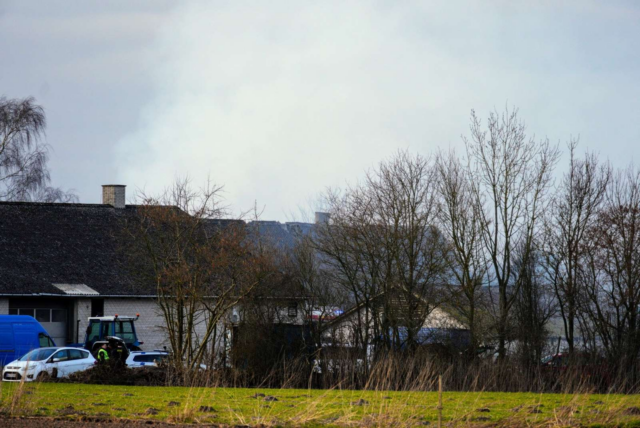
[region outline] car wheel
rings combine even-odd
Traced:
[[[46,381],[50,378],[49,373],[44,370],[39,373],[38,374],[36,378],[37,381]]]

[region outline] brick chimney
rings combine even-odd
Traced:
[[[115,208],[121,209],[125,208],[125,185],[102,185],[102,203],[107,205],[111,205]]]

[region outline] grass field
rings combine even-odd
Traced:
[[[139,387],[44,383],[24,384],[2,384],[0,392],[2,412],[7,416],[36,416],[78,419],[93,417],[109,419],[148,419],[172,422],[206,422],[239,425],[330,426],[400,426],[437,425],[437,392],[378,392],[374,391],[266,389]],[[573,395],[517,393],[477,393],[445,392],[443,396],[443,421],[449,426],[489,425],[516,426],[640,426],[640,396],[606,395]]]

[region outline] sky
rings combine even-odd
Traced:
[[[343,187],[362,179],[364,172],[401,150],[427,155],[450,149],[463,150],[462,135],[468,135],[471,109],[484,118],[491,111],[516,106],[530,133],[563,145],[572,137],[580,136],[581,150],[594,151],[620,168],[640,159],[640,3],[633,1],[364,1],[182,1],[0,0],[0,94],[12,98],[32,96],[45,108],[48,121],[46,139],[51,148],[50,168],[54,185],[75,190],[82,203],[100,203],[102,184],[126,184],[129,202],[139,190],[156,195],[178,178],[188,176],[197,188],[209,180],[223,186],[224,202],[236,214],[257,206],[263,220],[308,220],[303,213],[317,208],[318,196],[328,188]]]

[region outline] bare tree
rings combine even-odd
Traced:
[[[246,270],[248,282],[254,284],[239,302],[237,313],[239,317],[238,322],[233,324],[233,340],[232,359],[234,367],[241,369],[242,375],[250,384],[284,383],[282,367],[297,358],[307,357],[312,348],[308,342],[307,327],[305,323],[305,304],[307,297],[292,266],[290,247],[262,228],[258,221],[248,223],[246,239],[251,242],[250,265]],[[303,363],[298,369],[309,369]]]
[[[132,248],[128,249],[132,269],[145,276],[144,280],[155,283],[159,308],[163,316],[173,355],[180,368],[185,361],[188,369],[194,369],[215,351],[216,339],[221,334],[219,330],[230,311],[256,284],[255,269],[260,266],[260,261],[254,256],[244,222],[221,220],[224,211],[219,198],[220,187],[208,185],[200,191],[194,191],[186,179],[176,181],[174,185],[158,197],[140,194],[141,204],[137,209],[136,216],[128,220],[126,231],[129,235]]]
[[[323,345],[323,333],[325,324],[334,314],[334,308],[344,306],[345,300],[340,287],[336,287],[334,283],[330,280],[331,276],[323,262],[323,258],[315,249],[312,236],[299,234],[296,238],[294,246],[291,250],[291,255],[287,260],[288,270],[303,289],[307,302],[303,309],[306,320],[313,320],[311,324],[311,338],[316,349],[321,349]]]
[[[515,309],[512,319],[514,320],[514,336],[517,341],[517,350],[525,367],[534,367],[540,362],[546,347],[548,335],[547,324],[556,311],[557,305],[552,286],[548,282],[544,274],[543,263],[543,257],[540,251],[534,249],[526,259],[516,256],[514,269],[518,274],[524,276],[519,280],[520,284],[514,305]],[[526,266],[519,265],[526,262]]]
[[[586,267],[589,271],[586,288],[590,304],[585,307],[596,330],[597,337],[609,359],[625,373],[624,379],[632,383],[638,379],[637,360],[640,350],[640,317],[638,309],[640,305],[640,172],[631,167],[624,171],[619,172],[613,179],[607,191],[604,207],[599,211],[597,221],[589,231],[591,243]]]
[[[482,239],[492,266],[491,275],[498,288],[498,305],[496,319],[499,359],[504,359],[506,352],[507,329],[509,314],[524,276],[514,271],[515,248],[522,249],[521,257],[525,260],[530,256],[539,221],[546,204],[546,194],[551,184],[553,168],[559,156],[558,148],[545,140],[538,142],[526,135],[526,125],[518,119],[517,109],[507,110],[503,114],[489,113],[486,131],[475,112],[471,113],[470,138],[462,137],[467,147],[475,202],[481,215]],[[528,265],[523,263],[521,269]]]
[[[374,221],[372,212],[373,202],[368,194],[359,188],[350,188],[343,194],[329,190],[325,196],[325,203],[331,217],[331,222],[317,224],[313,244],[322,259],[328,280],[340,287],[346,296],[347,304],[361,309],[353,324],[351,345],[365,353],[369,345],[373,344],[373,338],[379,337],[381,330],[379,319],[375,314],[374,301],[382,293],[389,271],[385,267],[382,255],[383,248],[373,232],[378,226]]]
[[[441,301],[447,248],[444,237],[437,228],[436,192],[432,162],[420,156],[412,156],[405,152],[401,152],[389,161],[381,163],[378,168],[368,173],[364,184],[347,190],[343,196],[330,192],[327,198],[332,222],[318,229],[317,245],[339,282],[347,285],[355,304],[364,309],[361,341],[367,346],[372,334],[382,346],[396,348],[404,347],[411,348],[417,346],[419,332],[428,316]]]
[[[72,202],[78,201],[76,195],[49,186],[50,174],[47,167],[48,155],[48,146],[41,142],[46,126],[45,114],[43,108],[35,103],[34,98],[16,99],[8,99],[0,96],[0,200],[13,201]]]
[[[384,320],[389,326],[383,326],[383,336],[388,331],[393,332],[394,337],[390,337],[389,342],[412,347],[418,344],[418,334],[430,312],[441,304],[447,253],[448,249],[444,238],[437,226],[437,195],[435,181],[435,171],[432,161],[419,155],[412,156],[405,152],[401,152],[389,162],[383,162],[375,172],[369,174],[367,182],[377,203],[376,213],[380,223],[385,226],[378,229],[382,234],[386,256],[395,278],[394,282],[386,284],[385,301],[387,306]],[[406,333],[406,338],[399,334],[400,326]]]
[[[610,166],[600,165],[596,156],[592,154],[586,154],[584,159],[576,159],[577,140],[572,140],[569,144],[570,159],[569,170],[564,176],[555,194],[546,223],[545,239],[546,267],[549,281],[553,284],[564,326],[565,336],[570,353],[574,352],[576,323],[578,316],[580,296],[583,292],[583,286],[580,281],[580,270],[586,262],[585,253],[588,232],[592,227],[604,198],[611,174]]]
[[[482,287],[487,281],[488,262],[482,240],[482,217],[474,198],[470,175],[454,152],[447,155],[439,155],[437,162],[437,180],[440,202],[439,213],[441,229],[451,244],[450,270],[452,281],[450,281],[451,303],[461,315],[471,334],[470,340],[469,355],[474,356],[480,342],[482,329],[478,314],[482,309]]]

